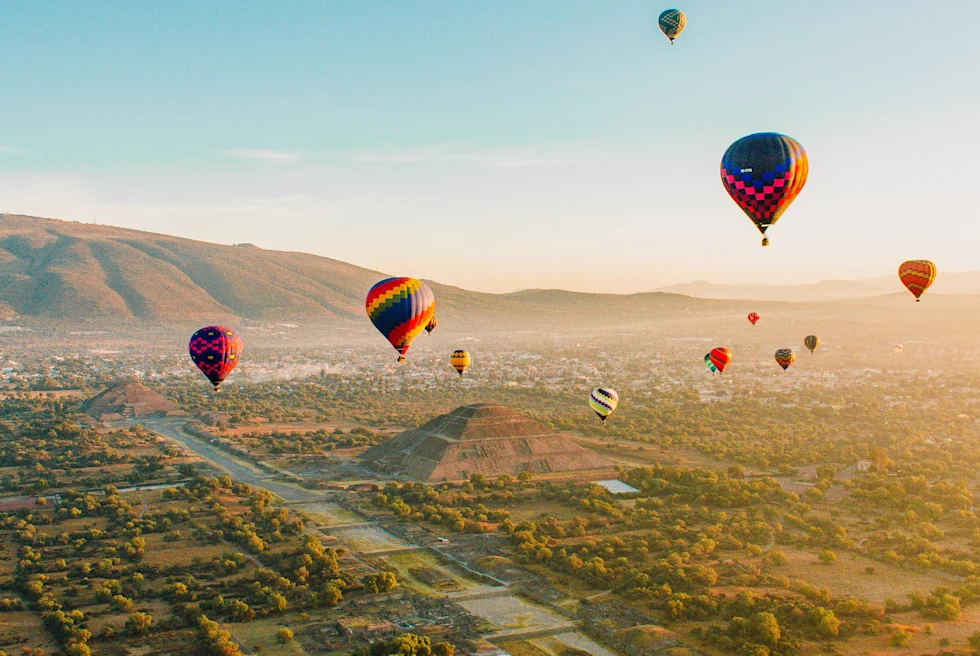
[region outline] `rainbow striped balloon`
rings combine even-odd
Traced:
[[[909,260],[901,264],[898,271],[899,278],[903,284],[913,295],[918,303],[921,296],[932,283],[935,279],[937,271],[935,266],[931,261],[925,260]]]
[[[590,406],[603,423],[609,415],[615,410],[618,405],[619,399],[618,395],[613,389],[597,388],[591,392],[589,399]]]
[[[795,353],[790,349],[778,349],[775,353],[775,360],[784,371],[795,362]]]
[[[435,301],[433,293],[425,284],[414,278],[398,277],[384,280],[374,285],[368,293],[365,302],[367,314],[374,325],[399,353],[398,363],[403,361],[413,339],[423,331],[433,318],[435,310]]]

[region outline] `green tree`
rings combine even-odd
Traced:
[[[753,621],[752,633],[760,643],[770,646],[776,646],[781,638],[781,630],[776,618],[772,613],[766,612],[757,613]]]
[[[152,621],[152,617],[150,614],[141,612],[134,612],[128,619],[125,624],[127,631],[136,635],[144,635],[148,633],[151,627]]]

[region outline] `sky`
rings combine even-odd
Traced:
[[[690,0],[677,6],[687,14],[687,27],[673,47],[658,30],[656,18],[667,5],[629,0],[436,0],[83,2],[6,0],[0,11],[0,211],[141,229],[210,241],[315,253],[386,272],[496,293],[536,287],[630,293],[686,281],[794,283],[891,275],[905,258],[929,258],[943,271],[978,270],[980,162],[979,2],[880,0]],[[796,137],[809,154],[810,175],[803,191],[769,234],[773,246],[762,248],[757,230],[725,193],[717,174],[722,153],[735,139],[764,130]]]

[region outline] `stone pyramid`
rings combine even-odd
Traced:
[[[178,409],[175,404],[163,396],[140,383],[134,382],[123,382],[112,386],[95,396],[85,401],[82,405],[83,410],[88,414],[96,418],[111,415],[120,415],[124,417],[135,417],[151,415],[164,415]]]
[[[466,479],[476,472],[493,478],[502,474],[515,475],[525,471],[536,473],[565,472],[610,468],[612,464],[600,455],[577,444],[567,437],[557,433],[514,409],[498,405],[480,403],[460,407],[415,429],[403,432],[365,452],[362,458],[372,467],[393,475],[429,482]]]

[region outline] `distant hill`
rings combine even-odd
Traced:
[[[0,319],[13,314],[40,319],[102,321],[191,322],[242,319],[277,321],[315,318],[320,323],[364,323],[363,300],[368,289],[387,274],[316,255],[262,249],[250,244],[222,245],[135,230],[14,215],[0,214]],[[480,293],[426,280],[436,294],[438,315],[471,325],[504,327],[513,331],[610,325],[645,322],[656,316],[683,320],[703,313],[720,314],[745,311],[743,300],[770,301],[775,303],[859,299],[876,304],[887,303],[884,294],[906,295],[895,278],[860,281],[825,281],[811,285],[715,285],[704,281],[679,285],[652,292],[624,295],[533,289],[507,294]],[[930,293],[980,294],[980,273],[942,273]],[[757,302],[752,308],[761,312],[767,307]]]
[[[311,254],[266,250],[247,244],[229,246],[128,229],[14,215],[0,214],[0,315],[14,313],[34,318],[139,320],[161,322],[310,318],[363,321],[363,300],[368,289],[387,274]],[[464,315],[483,322],[508,323],[516,318],[575,319],[577,323],[598,323],[610,314],[626,318],[708,304],[702,301],[664,293],[625,295],[575,293],[559,290],[530,290],[502,295],[474,292],[426,280],[436,294],[440,316]]]
[[[680,294],[698,298],[713,299],[812,302],[823,302],[848,299],[864,298],[900,292],[906,293],[897,275],[863,280],[826,280],[815,283],[791,285],[739,284],[718,284],[702,281],[678,284],[656,289],[660,292]],[[935,282],[929,290],[928,294],[980,295],[980,272],[944,272],[940,271]]]
[[[251,245],[226,246],[128,229],[0,214],[0,302],[21,315],[63,319],[115,318],[166,321],[195,319],[216,320],[233,317],[272,318],[287,316],[315,316],[347,318],[362,317],[364,294],[383,274],[327,258],[301,253],[264,250]]]

